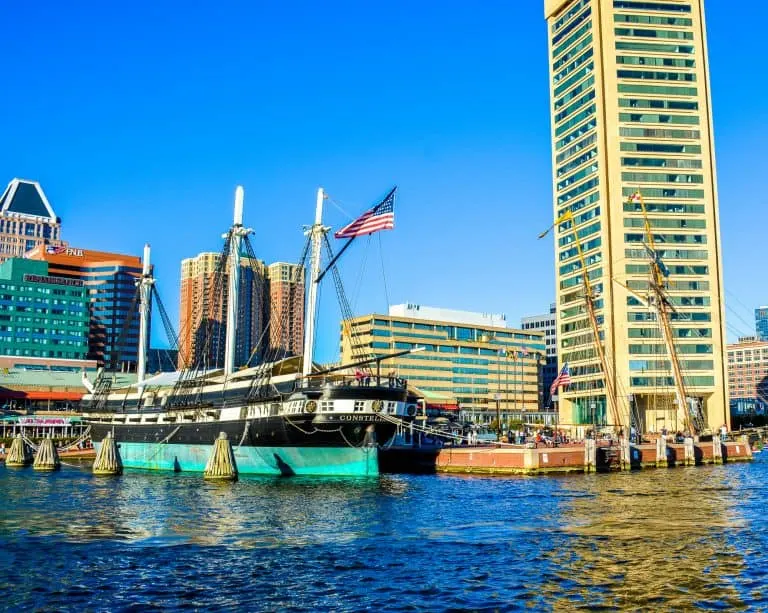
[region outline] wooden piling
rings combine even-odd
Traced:
[[[722,444],[721,439],[719,435],[714,435],[712,439],[713,453],[713,464],[722,464],[723,462]]]
[[[5,462],[7,467],[24,467],[32,463],[32,454],[30,448],[24,441],[21,434],[17,434],[17,436],[13,439],[12,444]]]
[[[61,465],[56,448],[52,439],[50,437],[42,440],[35,457],[33,465],[33,470],[44,471],[54,471],[60,469]]]
[[[597,459],[596,451],[597,451],[596,441],[593,439],[586,439],[584,442],[584,471],[587,473],[596,471]]]
[[[233,481],[237,479],[238,473],[232,448],[225,432],[221,432],[215,442],[211,456],[208,461],[204,473],[204,479],[208,480]]]
[[[694,466],[695,462],[694,439],[691,437],[684,437],[684,466]]]
[[[110,431],[109,431],[102,441],[93,466],[93,474],[99,476],[114,476],[122,474],[123,468],[118,446]]]
[[[620,438],[620,457],[621,469],[626,471],[631,470],[631,450],[630,441],[625,437]]]
[[[656,467],[668,467],[669,465],[667,455],[667,445],[666,436],[660,435],[657,440],[656,445]]]

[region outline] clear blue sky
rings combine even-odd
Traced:
[[[220,250],[220,234],[229,226],[234,186],[245,185],[247,223],[255,229],[254,249],[265,261],[297,261],[303,242],[301,226],[312,221],[315,189],[321,184],[350,215],[360,213],[396,183],[400,188],[395,231],[381,233],[382,257],[377,236],[353,247],[341,266],[356,314],[387,310],[387,300],[506,314],[515,326],[521,316],[545,311],[554,297],[553,242],[535,238],[552,220],[546,36],[542,0],[327,2],[46,2],[10,2],[3,10],[3,85],[0,106],[3,146],[0,150],[0,182],[16,176],[39,180],[63,222],[63,237],[74,246],[139,254],[145,241],[151,242],[160,290],[176,320],[180,260],[204,250]],[[768,102],[764,80],[752,71],[764,52],[761,36],[744,36],[743,14],[723,0],[709,0],[707,8],[726,291],[730,337],[750,331],[753,307],[768,302],[763,253],[768,216],[765,179]],[[338,311],[330,284],[323,293],[318,358],[334,359],[338,343]],[[768,3],[752,3],[750,22],[768,22]],[[329,206],[327,222],[337,228],[350,219],[340,210]]]

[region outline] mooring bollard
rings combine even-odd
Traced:
[[[584,443],[584,471],[587,473],[596,471],[596,441],[593,439],[586,439]]]
[[[110,431],[109,431],[102,441],[102,442],[93,466],[93,474],[99,476],[113,476],[122,474],[123,468],[118,446]]]
[[[656,449],[656,467],[666,467],[668,466],[666,437],[661,435],[657,438]]]
[[[631,470],[631,448],[630,441],[625,437],[620,438],[620,451],[621,469],[626,471]]]
[[[237,479],[237,470],[233,450],[225,432],[221,432],[215,442],[211,456],[208,461],[204,473],[204,479],[211,480],[231,480],[233,481]]]
[[[722,444],[721,439],[719,435],[713,435],[712,443],[713,447],[713,464],[722,464],[723,462]]]
[[[694,439],[691,437],[684,437],[684,464],[687,466],[695,466],[695,458]]]
[[[32,456],[30,448],[24,441],[21,434],[17,434],[17,436],[13,439],[12,444],[5,462],[6,466],[15,468],[28,466],[32,461]]]
[[[61,465],[56,448],[52,439],[50,438],[45,438],[41,443],[34,460],[33,467],[34,470],[43,471],[54,471],[60,469]]]

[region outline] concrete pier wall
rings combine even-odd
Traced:
[[[586,463],[585,447],[582,443],[555,447],[524,448],[512,447],[448,447],[440,450],[436,458],[436,471],[446,473],[513,474],[549,474],[579,472],[589,472],[594,469]],[[631,468],[638,469],[662,466],[673,467],[686,465],[686,453],[684,444],[669,443],[666,447],[667,462],[657,462],[657,444],[631,445],[630,450]],[[620,451],[618,444],[614,447],[597,443],[597,470],[621,470]],[[752,460],[752,452],[748,443],[738,441],[721,443],[722,462],[747,461]],[[715,456],[712,440],[693,444],[694,463],[698,465],[716,463],[720,460]],[[612,458],[618,458],[614,465]]]

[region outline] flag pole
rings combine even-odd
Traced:
[[[317,280],[318,284],[320,281],[335,264],[341,256],[358,235],[355,235],[349,238],[349,239],[335,256],[331,260],[323,271],[318,276]],[[370,214],[375,214],[377,210],[393,196],[397,189],[396,185],[385,197],[385,198],[370,210]]]

